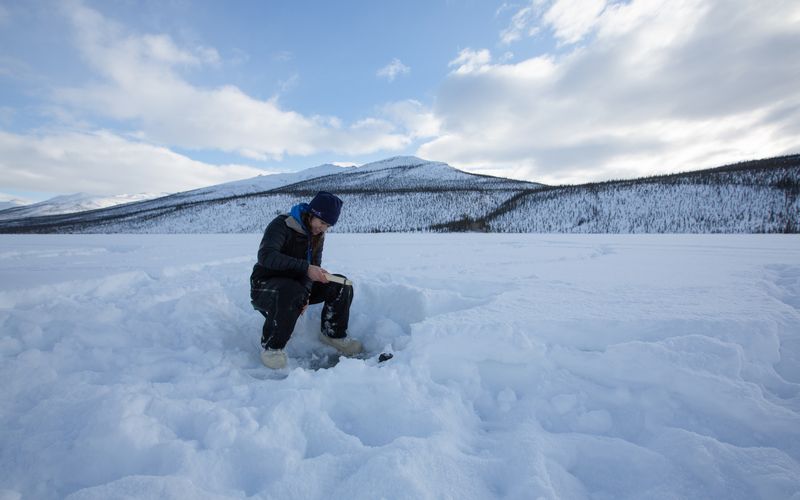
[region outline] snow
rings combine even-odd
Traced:
[[[730,182],[723,184],[672,184],[644,183],[637,185],[605,186],[593,189],[567,189],[557,194],[550,192],[532,192],[521,198],[513,209],[490,219],[489,226],[492,231],[549,233],[555,232],[590,233],[752,233],[799,232],[795,227],[800,219],[800,197],[762,180],[762,185]]]
[[[342,194],[344,202],[342,214],[336,227],[336,232],[394,232],[427,230],[431,224],[448,222],[465,214],[466,206],[481,214],[493,210],[507,199],[510,193],[503,191],[487,191],[449,192],[445,191],[420,194],[394,193]],[[278,214],[287,213],[289,207],[310,200],[308,195],[271,194],[254,197],[244,197],[163,210],[158,213],[136,214],[132,216],[95,224],[81,229],[92,232],[159,233],[249,233],[260,231]]]
[[[74,194],[57,196],[44,201],[23,206],[13,207],[13,210],[5,210],[0,213],[0,220],[51,215],[66,214],[111,207],[123,204],[163,197],[167,193],[151,193],[123,194],[111,196],[99,195],[94,195],[86,193],[76,193]]]
[[[8,197],[4,197],[0,192],[0,212],[8,209],[20,207],[30,203],[20,199],[16,198]]]
[[[374,171],[388,169],[392,169],[398,167],[404,167],[414,165],[442,164],[444,163],[426,160],[413,156],[397,156],[361,165],[355,168],[354,170],[360,172]]]
[[[321,306],[312,306],[300,320],[288,348],[290,367],[274,373],[260,365],[257,349],[262,319],[249,305],[248,279],[261,235],[0,235],[0,444],[0,498],[77,499],[140,498],[497,498],[596,499],[653,498],[800,499],[800,237],[785,235],[330,234],[327,241],[323,266],[356,282],[350,333],[363,341],[371,356],[368,360],[344,360],[325,370],[308,367],[333,353],[315,339]],[[380,365],[375,358],[384,350],[395,357]]]
[[[230,182],[186,192],[179,195],[183,198],[189,198],[193,200],[203,200],[245,195],[267,191],[313,178],[346,172],[345,168],[330,164],[325,164],[295,172],[261,175],[248,179]]]
[[[348,171],[347,169],[330,164],[324,164],[297,172],[262,175],[251,178],[169,195],[168,193],[143,193],[131,195],[127,194],[109,196],[80,193],[57,196],[48,200],[22,207],[14,205],[3,206],[0,201],[0,221],[52,215],[68,214],[111,207],[141,201],[152,201],[147,206],[152,206],[182,204],[240,196],[267,191],[306,180]],[[141,210],[142,204],[133,205],[132,211]]]
[[[795,157],[758,162],[759,166],[729,170],[706,171],[636,180],[550,188],[536,184],[464,173],[443,163],[429,162],[413,157],[400,157],[355,168],[324,165],[294,174],[278,174],[177,194],[155,200],[66,216],[0,220],[0,232],[127,233],[256,233],[278,213],[284,213],[291,205],[307,201],[319,190],[331,191],[344,199],[343,213],[336,231],[346,233],[479,230],[493,232],[538,233],[797,233],[800,216],[800,168]],[[273,191],[264,191],[279,184]]]
[[[33,203],[29,200],[20,198],[14,195],[8,194],[0,191],[0,211],[5,210],[9,208],[15,208]]]

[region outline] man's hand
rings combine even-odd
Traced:
[[[313,281],[324,283],[328,283],[328,278],[324,275],[328,272],[326,270],[318,266],[313,265],[309,265],[307,273],[308,277]]]

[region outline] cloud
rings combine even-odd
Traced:
[[[377,76],[380,77],[385,78],[390,82],[394,81],[397,76],[407,74],[411,72],[411,68],[403,64],[399,59],[395,58],[389,64],[382,68],[377,71]]]
[[[527,37],[538,35],[545,30],[550,30],[555,38],[562,44],[574,44],[582,39],[595,28],[607,4],[606,0],[557,0],[547,2],[543,0],[531,0],[528,5],[520,9],[512,16],[509,26],[500,33],[500,39],[503,44],[509,44]]]
[[[450,67],[456,66],[455,73],[461,75],[476,72],[480,72],[487,69],[491,59],[491,54],[488,49],[484,49],[477,51],[468,48],[462,50],[456,58],[449,63]]]
[[[198,150],[214,149],[237,153],[247,158],[279,160],[286,155],[309,155],[324,152],[363,154],[384,150],[397,150],[408,144],[410,139],[396,132],[390,123],[368,119],[347,126],[334,117],[304,115],[281,107],[276,97],[266,100],[252,98],[231,84],[209,89],[193,85],[182,75],[186,70],[218,63],[220,57],[214,49],[199,47],[191,49],[180,47],[167,35],[134,34],[77,1],[64,3],[64,10],[74,27],[77,46],[83,58],[100,79],[82,87],[57,89],[55,96],[57,101],[76,110],[115,120],[138,129],[141,136],[150,142]]]
[[[286,79],[280,81],[278,85],[280,95],[288,92],[292,89],[296,87],[300,79],[298,73],[294,73]]]
[[[689,169],[799,151],[800,89],[795,82],[800,70],[800,5],[792,1],[774,1],[768,10],[747,0],[679,1],[635,0],[626,4],[612,4],[585,22],[559,20],[563,42],[583,37],[583,43],[565,52],[541,55],[513,64],[495,63],[488,50],[464,49],[451,64],[453,69],[438,92],[433,110],[441,125],[440,134],[417,149],[419,156],[444,160],[460,167],[490,173],[504,172],[547,182],[579,182]],[[539,22],[555,23],[556,17],[546,18],[558,2],[539,14]],[[594,35],[585,39],[588,28]]]
[[[406,100],[387,104],[382,107],[382,113],[390,122],[399,124],[405,131],[406,135],[415,138],[425,138],[434,137],[439,134],[441,124],[433,111],[424,107],[419,101],[413,100]]]
[[[544,22],[553,29],[555,37],[564,43],[575,43],[579,41],[595,27],[606,5],[606,0],[557,0],[544,15]]]
[[[0,175],[6,188],[37,191],[64,192],[86,192],[96,194],[120,194],[120,186],[129,193],[148,192],[177,192],[255,176],[266,172],[251,167],[239,165],[213,165],[193,160],[163,147],[124,138],[111,132],[102,130],[90,132],[55,132],[47,134],[23,135],[0,131]]]
[[[513,15],[509,27],[504,30],[500,33],[500,38],[502,43],[507,44],[520,40],[525,36],[533,36],[539,33],[539,28],[535,24],[541,10],[536,6],[537,2],[531,2],[531,4],[522,8]]]

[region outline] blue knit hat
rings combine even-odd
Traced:
[[[309,205],[309,209],[312,214],[331,226],[335,225],[340,215],[341,207],[343,203],[341,199],[329,192],[319,191],[311,201]]]

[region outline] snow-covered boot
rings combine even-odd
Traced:
[[[320,335],[320,340],[326,344],[333,347],[346,356],[351,356],[359,354],[363,351],[362,344],[357,340],[346,336],[341,338],[333,338],[321,332]]]
[[[287,363],[287,357],[283,350],[277,349],[262,349],[260,357],[263,364],[267,367],[273,369],[281,369],[285,367]]]

